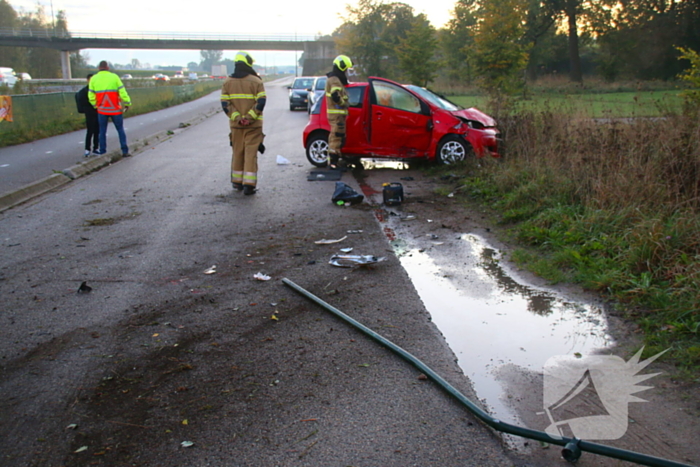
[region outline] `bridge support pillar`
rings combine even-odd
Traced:
[[[63,51],[60,51],[62,75],[63,79],[71,79],[72,77],[71,71],[70,56],[70,51],[61,50]]]
[[[309,41],[304,43],[304,53],[303,76],[313,76],[322,75],[332,70],[332,60],[336,57],[335,44],[329,42]]]

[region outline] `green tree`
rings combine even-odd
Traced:
[[[17,70],[21,70],[25,68],[23,50],[18,47],[0,47],[0,63],[4,66],[11,67]],[[20,26],[19,16],[10,3],[5,0],[0,0],[0,28],[7,29],[14,29]]]
[[[435,29],[429,22],[424,14],[420,14],[413,19],[413,25],[406,33],[405,37],[399,41],[395,48],[400,68],[404,75],[411,83],[422,86],[427,86],[428,83],[434,79],[437,73],[437,62],[435,53],[438,42]]]
[[[211,74],[212,65],[217,64],[222,60],[223,56],[223,50],[201,50],[200,53],[201,58],[199,66],[204,71]]]
[[[690,67],[680,74],[678,78],[690,84],[694,89],[684,91],[683,94],[687,102],[696,106],[700,106],[700,56],[695,50],[678,47],[677,49],[681,54],[679,59],[689,61]]]
[[[338,34],[333,34],[336,38],[336,48],[343,53],[351,57],[360,74],[367,76],[384,76],[386,68],[383,62],[390,52],[388,45],[384,40],[387,21],[388,5],[373,0],[360,0],[356,7],[346,6],[347,14]]]
[[[33,77],[46,78],[57,78],[61,76],[60,55],[59,51],[51,49],[39,47],[32,47],[28,48],[24,48],[26,71],[30,73]],[[43,6],[37,4],[36,11],[20,15],[19,21],[22,28],[41,31],[48,31],[52,33],[60,27],[62,31],[67,31],[67,22],[65,18],[65,14],[61,11],[58,16],[58,21],[54,24],[48,21]]]
[[[375,0],[360,0],[356,7],[348,6],[344,24],[333,33],[337,49],[352,58],[359,75],[364,76],[380,76],[396,79],[408,78],[423,83],[429,81],[435,74],[429,69],[435,66],[434,54],[437,43],[434,30],[424,15],[415,15],[412,7],[402,2],[385,3]],[[422,65],[417,62],[423,60]]]
[[[474,37],[478,20],[476,16],[479,8],[477,0],[458,0],[452,12],[452,17],[448,22],[445,29],[440,31],[440,42],[445,60],[445,65],[448,77],[455,80],[471,81],[473,77],[473,68],[471,62],[471,52],[474,46]]]
[[[492,96],[511,95],[521,89],[524,83],[524,71],[528,57],[525,46],[521,42],[524,33],[525,13],[522,3],[517,0],[489,0],[482,5],[481,16],[474,39],[473,57],[476,71],[484,87]]]

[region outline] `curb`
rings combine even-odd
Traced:
[[[0,213],[9,209],[71,182],[77,179],[124,159],[119,152],[103,155],[75,165],[13,191],[0,195]],[[145,147],[152,146],[152,141],[160,143],[180,133],[191,126],[195,125],[220,112],[219,108],[211,113],[199,114],[174,130],[162,130],[142,140],[138,140],[131,145],[133,149],[132,154],[135,155],[142,152]]]
[[[55,173],[45,178],[27,185],[15,191],[0,195],[0,213],[15,206],[47,192],[51,190],[71,182],[72,179],[62,173]]]
[[[89,159],[86,162],[77,164],[62,171],[63,174],[72,180],[88,174],[92,172],[100,169],[108,165],[112,162],[112,157],[108,155],[102,155],[98,157]]]

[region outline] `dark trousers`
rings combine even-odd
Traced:
[[[96,112],[90,113],[85,113],[86,127],[85,150],[88,151],[98,152],[99,146],[99,123],[98,116]]]

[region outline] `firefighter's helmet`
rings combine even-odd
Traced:
[[[341,71],[345,71],[353,66],[351,59],[348,56],[344,55],[339,55],[334,59],[333,64],[338,67]]]
[[[243,51],[240,51],[236,54],[234,62],[243,62],[249,66],[253,65],[254,61],[253,57],[247,52]]]

